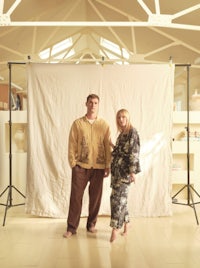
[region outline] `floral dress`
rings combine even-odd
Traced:
[[[131,128],[128,133],[120,133],[117,139],[116,144],[114,148],[112,153],[111,172],[111,186],[112,190],[110,198],[111,208],[111,217],[110,226],[117,229],[122,227],[124,222],[129,223],[129,215],[127,207],[127,203],[128,193],[130,183],[129,178],[130,173],[138,174],[137,173],[141,172],[139,159],[140,145],[140,139],[136,129],[135,128]]]

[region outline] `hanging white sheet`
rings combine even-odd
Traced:
[[[89,93],[97,93],[100,97],[100,107],[99,116],[104,118],[111,126],[113,142],[117,136],[115,120],[116,111],[125,107],[130,112],[133,125],[137,128],[141,141],[141,163],[142,171],[137,177],[136,183],[131,185],[129,197],[130,216],[167,216],[172,214],[171,193],[171,175],[172,157],[170,139],[171,141],[173,97],[174,65],[165,64],[161,65],[148,64],[118,66],[51,64],[35,64],[29,63],[27,67],[28,85],[28,126],[29,130],[28,143],[27,184],[26,212],[34,215],[63,218],[67,217],[69,203],[71,182],[71,170],[68,163],[68,136],[72,122],[86,113],[85,101]],[[104,187],[100,215],[110,215],[110,177],[104,179]],[[87,216],[88,210],[88,195],[87,190],[84,195],[82,216]]]

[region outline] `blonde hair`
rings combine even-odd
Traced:
[[[130,121],[130,116],[129,112],[125,109],[121,109],[117,112],[116,117],[116,123],[118,131],[121,132],[123,131],[125,133],[129,132],[130,129],[134,127],[133,126]],[[125,129],[122,130],[122,129],[119,124],[118,122],[118,118],[121,114],[122,115],[126,117],[127,121],[127,123]]]

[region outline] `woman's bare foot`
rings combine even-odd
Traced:
[[[128,232],[128,223],[125,223],[124,226],[124,230],[121,235],[126,236]]]
[[[111,242],[113,242],[117,237],[117,232],[118,230],[117,229],[113,229],[111,234],[110,241]]]
[[[68,238],[72,236],[73,235],[72,232],[68,231],[66,231],[63,235],[64,238]]]

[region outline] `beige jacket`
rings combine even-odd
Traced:
[[[69,136],[68,157],[70,166],[73,167],[76,165],[78,165],[84,168],[89,169],[91,168],[100,169],[110,168],[111,152],[111,148],[109,143],[110,139],[110,129],[107,123],[103,119],[97,118],[92,124],[87,121],[86,115],[74,121],[71,128]]]

